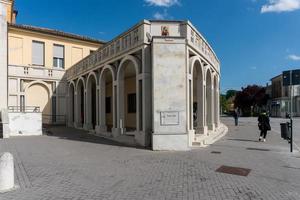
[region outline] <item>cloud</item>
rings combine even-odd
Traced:
[[[160,20],[163,19],[165,19],[165,17],[164,13],[157,12],[153,15],[154,19]]]
[[[153,17],[155,18],[153,19],[161,20],[169,18],[169,19],[173,17],[169,16],[169,15],[166,9],[162,12],[158,12],[154,13]]]
[[[299,56],[292,54],[293,55],[289,55],[287,58],[290,60],[296,61],[300,61],[300,56]]]
[[[151,6],[166,7],[170,7],[175,5],[179,5],[179,3],[180,5],[179,0],[144,0],[147,4]]]
[[[278,13],[283,12],[289,12],[300,9],[300,0],[268,0],[268,4],[263,5],[261,9],[261,13],[276,12]]]
[[[257,67],[255,66],[250,67],[251,70],[257,70]]]

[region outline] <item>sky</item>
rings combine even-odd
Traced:
[[[208,41],[214,50],[221,63],[221,89],[223,93],[230,89],[240,89],[250,84],[266,85],[270,79],[285,70],[300,69],[300,0],[122,0],[42,0],[16,0],[16,8],[19,12],[17,23],[45,27],[88,36],[108,41],[126,30],[143,19],[190,20]]]

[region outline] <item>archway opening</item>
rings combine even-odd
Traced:
[[[127,61],[120,67],[122,67],[119,75],[119,79],[120,111],[120,126],[121,128],[125,128],[127,134],[131,135],[130,134],[130,132],[135,132],[137,129],[137,109],[138,111],[137,104],[138,100],[137,89],[137,72],[133,62],[129,61]]]
[[[78,125],[79,127],[83,127],[84,121],[85,121],[84,106],[84,84],[82,80],[79,80],[79,82],[77,88],[77,107],[78,111],[77,115],[78,119]]]
[[[220,99],[218,91],[219,88],[217,78],[215,75],[214,80],[214,110],[215,108],[214,113],[214,121],[217,127],[219,120],[218,118],[219,114],[219,97]]]
[[[70,103],[69,101],[70,105],[69,104],[70,108],[70,114],[69,112],[70,119],[73,125],[75,121],[75,97],[74,99],[75,92],[75,88],[73,84],[70,84],[69,91],[69,95]]]
[[[104,90],[103,93],[103,97],[102,101],[104,105],[103,106],[103,114],[104,120],[103,120],[107,131],[110,132],[112,131],[113,125],[114,112],[113,111],[114,98],[113,89],[114,85],[113,84],[113,75],[110,69],[105,69],[102,76],[102,89]]]
[[[212,97],[212,81],[211,74],[210,70],[208,70],[206,76],[206,111],[207,109],[206,116],[208,129],[211,130],[213,129],[213,117],[212,108],[213,104]]]
[[[30,109],[36,110],[35,107],[39,107],[40,111],[41,113],[42,111],[43,119],[43,124],[51,124],[52,122],[51,112],[52,110],[50,93],[48,88],[44,85],[39,83],[37,83],[32,85],[25,91],[26,95],[26,107],[31,107]]]
[[[203,84],[203,76],[202,67],[199,61],[196,61],[193,68],[193,87],[192,108],[193,118],[192,116],[193,122],[193,126],[196,134],[200,134],[203,129],[204,125],[204,103]]]
[[[88,113],[87,113],[89,117],[88,120],[89,120],[88,123],[90,126],[90,128],[95,129],[97,120],[96,118],[97,112],[96,101],[97,103],[96,96],[96,80],[94,76],[91,76],[88,81],[88,105],[87,103],[88,109]]]

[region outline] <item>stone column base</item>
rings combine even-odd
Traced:
[[[73,122],[68,122],[67,125],[69,127],[75,127],[75,123]]]
[[[88,130],[92,130],[93,129],[93,125],[90,123],[85,124],[83,125],[83,129]]]
[[[190,130],[188,131],[189,139],[189,146],[192,146],[193,142],[195,139],[195,130]]]
[[[95,128],[96,133],[100,134],[101,133],[107,132],[107,126],[103,125],[97,125]]]
[[[206,135],[208,131],[208,127],[206,126],[202,126],[204,127],[199,127],[195,128],[195,134],[198,134],[196,135],[200,134],[203,135],[201,134]]]
[[[124,133],[124,129],[122,128],[112,128],[112,136],[115,138],[123,134]]]
[[[74,125],[75,128],[82,129],[83,128],[83,124],[78,122],[75,122]]]
[[[214,123],[212,124],[208,124],[208,130],[213,131],[215,130],[215,124]]]

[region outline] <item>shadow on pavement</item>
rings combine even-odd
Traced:
[[[234,139],[228,139],[226,140],[236,141],[249,142],[254,142],[258,143],[260,141],[255,140],[245,139],[238,139],[232,138]]]
[[[96,136],[91,134],[90,135],[88,131],[75,129],[62,126],[50,126],[44,131],[43,135],[51,137],[56,137],[60,139],[71,140],[75,141],[93,143],[107,145],[122,147],[126,147],[138,149],[148,149],[134,144],[126,144],[116,141],[111,140],[111,139],[99,136]]]

